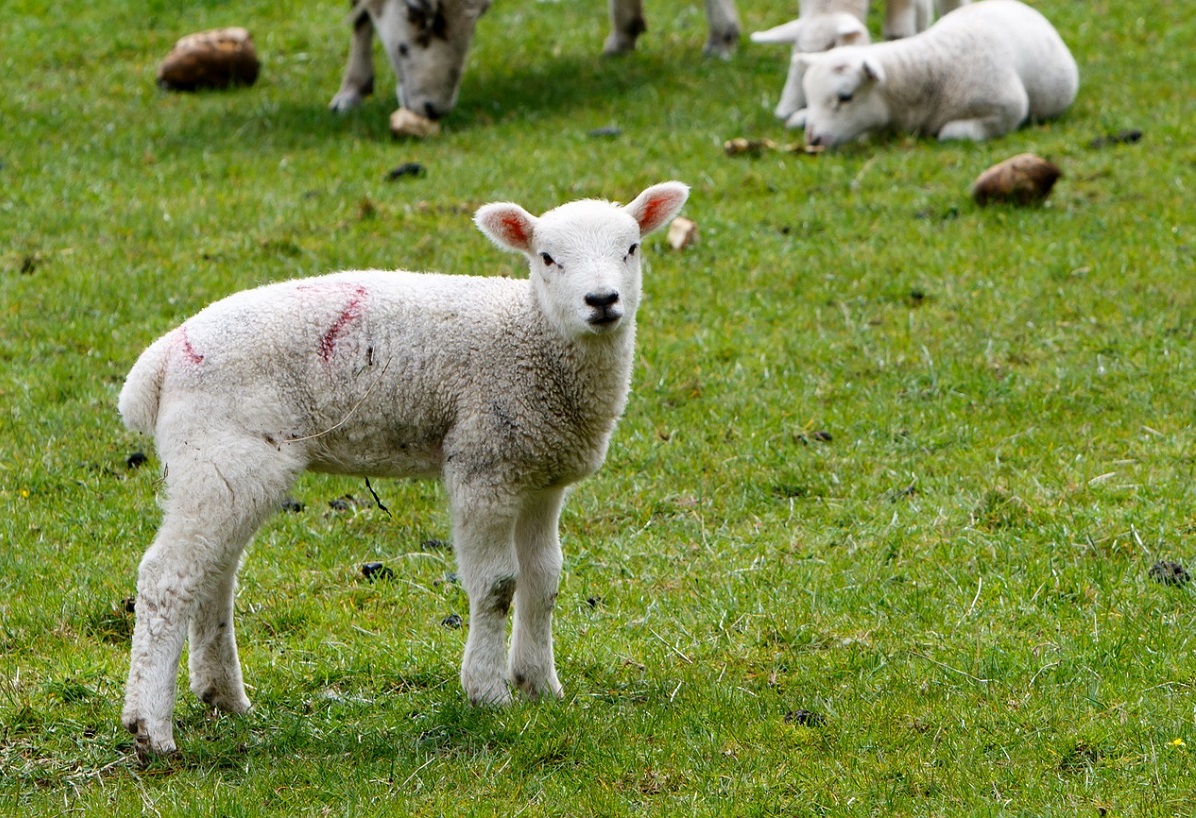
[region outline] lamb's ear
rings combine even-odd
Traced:
[[[791,45],[797,42],[803,24],[800,18],[787,23],[779,25],[764,31],[753,32],[750,36],[751,42],[766,44],[787,44]]]
[[[681,209],[688,197],[689,187],[681,182],[672,181],[655,185],[646,189],[633,201],[623,208],[639,223],[641,236],[648,234],[670,221]]]
[[[871,57],[865,57],[861,66],[864,77],[879,85],[884,83],[885,79],[885,74],[882,66]]]
[[[510,203],[493,203],[481,207],[474,216],[475,223],[484,234],[500,247],[528,254],[532,252],[531,241],[538,219],[516,204]]]
[[[857,20],[845,14],[839,22],[836,34],[836,44],[839,46],[868,44],[868,33],[866,28]]]

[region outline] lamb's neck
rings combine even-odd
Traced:
[[[542,374],[551,384],[550,390],[573,407],[572,411],[601,422],[614,421],[621,413],[625,404],[633,365],[636,330],[634,316],[625,317],[622,325],[612,332],[577,338],[563,337],[533,305],[524,325],[534,336],[533,343],[542,350],[541,358],[547,369]]]

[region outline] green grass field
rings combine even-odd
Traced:
[[[379,59],[379,95],[343,119],[326,113],[349,43],[342,2],[40,3],[6,0],[0,15],[0,795],[0,815],[321,816],[397,815],[726,816],[1190,816],[1196,813],[1196,599],[1191,585],[1161,585],[1148,572],[1159,559],[1196,564],[1195,349],[1196,20],[1186,0],[1035,0],[1071,45],[1081,69],[1081,95],[1066,117],[975,146],[893,136],[823,155],[724,156],[722,142],[737,135],[791,140],[770,114],[784,78],[784,53],[745,42],[731,63],[702,61],[705,21],[697,4],[651,1],[640,52],[621,60],[599,58],[606,13],[599,2],[499,0],[481,21],[457,108],[433,141],[391,141],[392,75]],[[240,651],[255,708],[246,718],[216,717],[184,690],[176,716],[181,755],[139,767],[119,721],[137,563],[156,529],[159,464],[148,441],[124,430],[114,408],[124,374],[149,342],[215,298],[270,281],[362,266],[521,275],[521,261],[494,248],[469,222],[478,204],[504,198],[538,211],[584,195],[628,200],[648,184],[675,177],[694,186],[685,214],[700,223],[700,243],[680,253],[650,238],[633,393],[603,470],[574,491],[561,524],[567,561],[555,629],[563,703],[471,710],[456,680],[469,608],[453,573],[443,492],[436,484],[373,481],[392,518],[375,505],[363,481],[307,475],[293,491],[302,511],[281,513],[260,531],[243,567],[237,604]],[[254,88],[193,95],[157,91],[153,70],[181,34],[234,23],[251,28],[265,66]],[[1055,159],[1066,174],[1043,208],[979,208],[967,196],[971,179],[994,162],[1027,150]],[[740,4],[747,32],[787,20],[797,4]],[[387,171],[408,160],[425,164],[426,177],[386,181]],[[1091,140],[1134,127],[1142,141],[1091,148]],[[376,560],[394,569],[393,580],[366,581],[359,566]]]

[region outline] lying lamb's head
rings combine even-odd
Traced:
[[[889,106],[881,89],[885,81],[884,69],[863,49],[847,47],[820,55],[806,55],[801,58],[805,67],[803,86],[808,105],[805,129],[806,145],[831,147],[853,140],[863,135],[887,127],[891,121]]]
[[[530,281],[538,303],[556,330],[568,339],[610,334],[633,323],[641,292],[640,238],[669,222],[687,200],[688,186],[678,182],[665,182],[646,189],[632,203],[622,207],[606,201],[586,200],[561,205],[537,218],[514,203],[496,203],[481,207],[474,218],[480,229],[499,246],[523,253],[530,261]]]
[[[371,7],[375,28],[398,79],[397,94],[400,106],[430,119],[439,119],[455,106],[466,59],[477,21],[490,5],[490,0],[395,0],[391,2],[374,2]]]
[[[815,15],[791,21],[767,30],[753,33],[750,40],[757,43],[790,45],[792,49],[788,73],[779,103],[774,112],[777,117],[787,121],[800,110],[807,106],[802,84],[805,67],[800,58],[803,54],[818,53],[842,46],[867,44],[870,40],[866,26],[853,15],[841,12]]]

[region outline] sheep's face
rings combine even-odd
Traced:
[[[576,202],[551,211],[540,219],[533,234],[530,279],[541,306],[561,334],[571,337],[608,334],[632,323],[638,305],[641,287],[640,234],[638,223],[619,209],[597,202]]]
[[[884,82],[884,74],[880,66],[857,49],[842,48],[823,55],[803,57],[806,69],[802,84],[808,104],[805,129],[806,145],[830,147],[844,143],[890,125],[891,116],[881,88]]]
[[[376,30],[398,79],[397,95],[400,106],[430,119],[439,119],[455,106],[466,58],[477,21],[489,6],[490,0],[375,0],[369,7]]]
[[[537,302],[557,333],[575,339],[615,334],[633,325],[641,290],[641,237],[669,221],[680,209],[688,195],[688,187],[674,181],[649,188],[624,208],[605,201],[587,200],[565,204],[536,218],[515,204],[492,204],[479,209],[475,220],[481,229],[500,246],[524,253],[530,261],[530,281]]]

